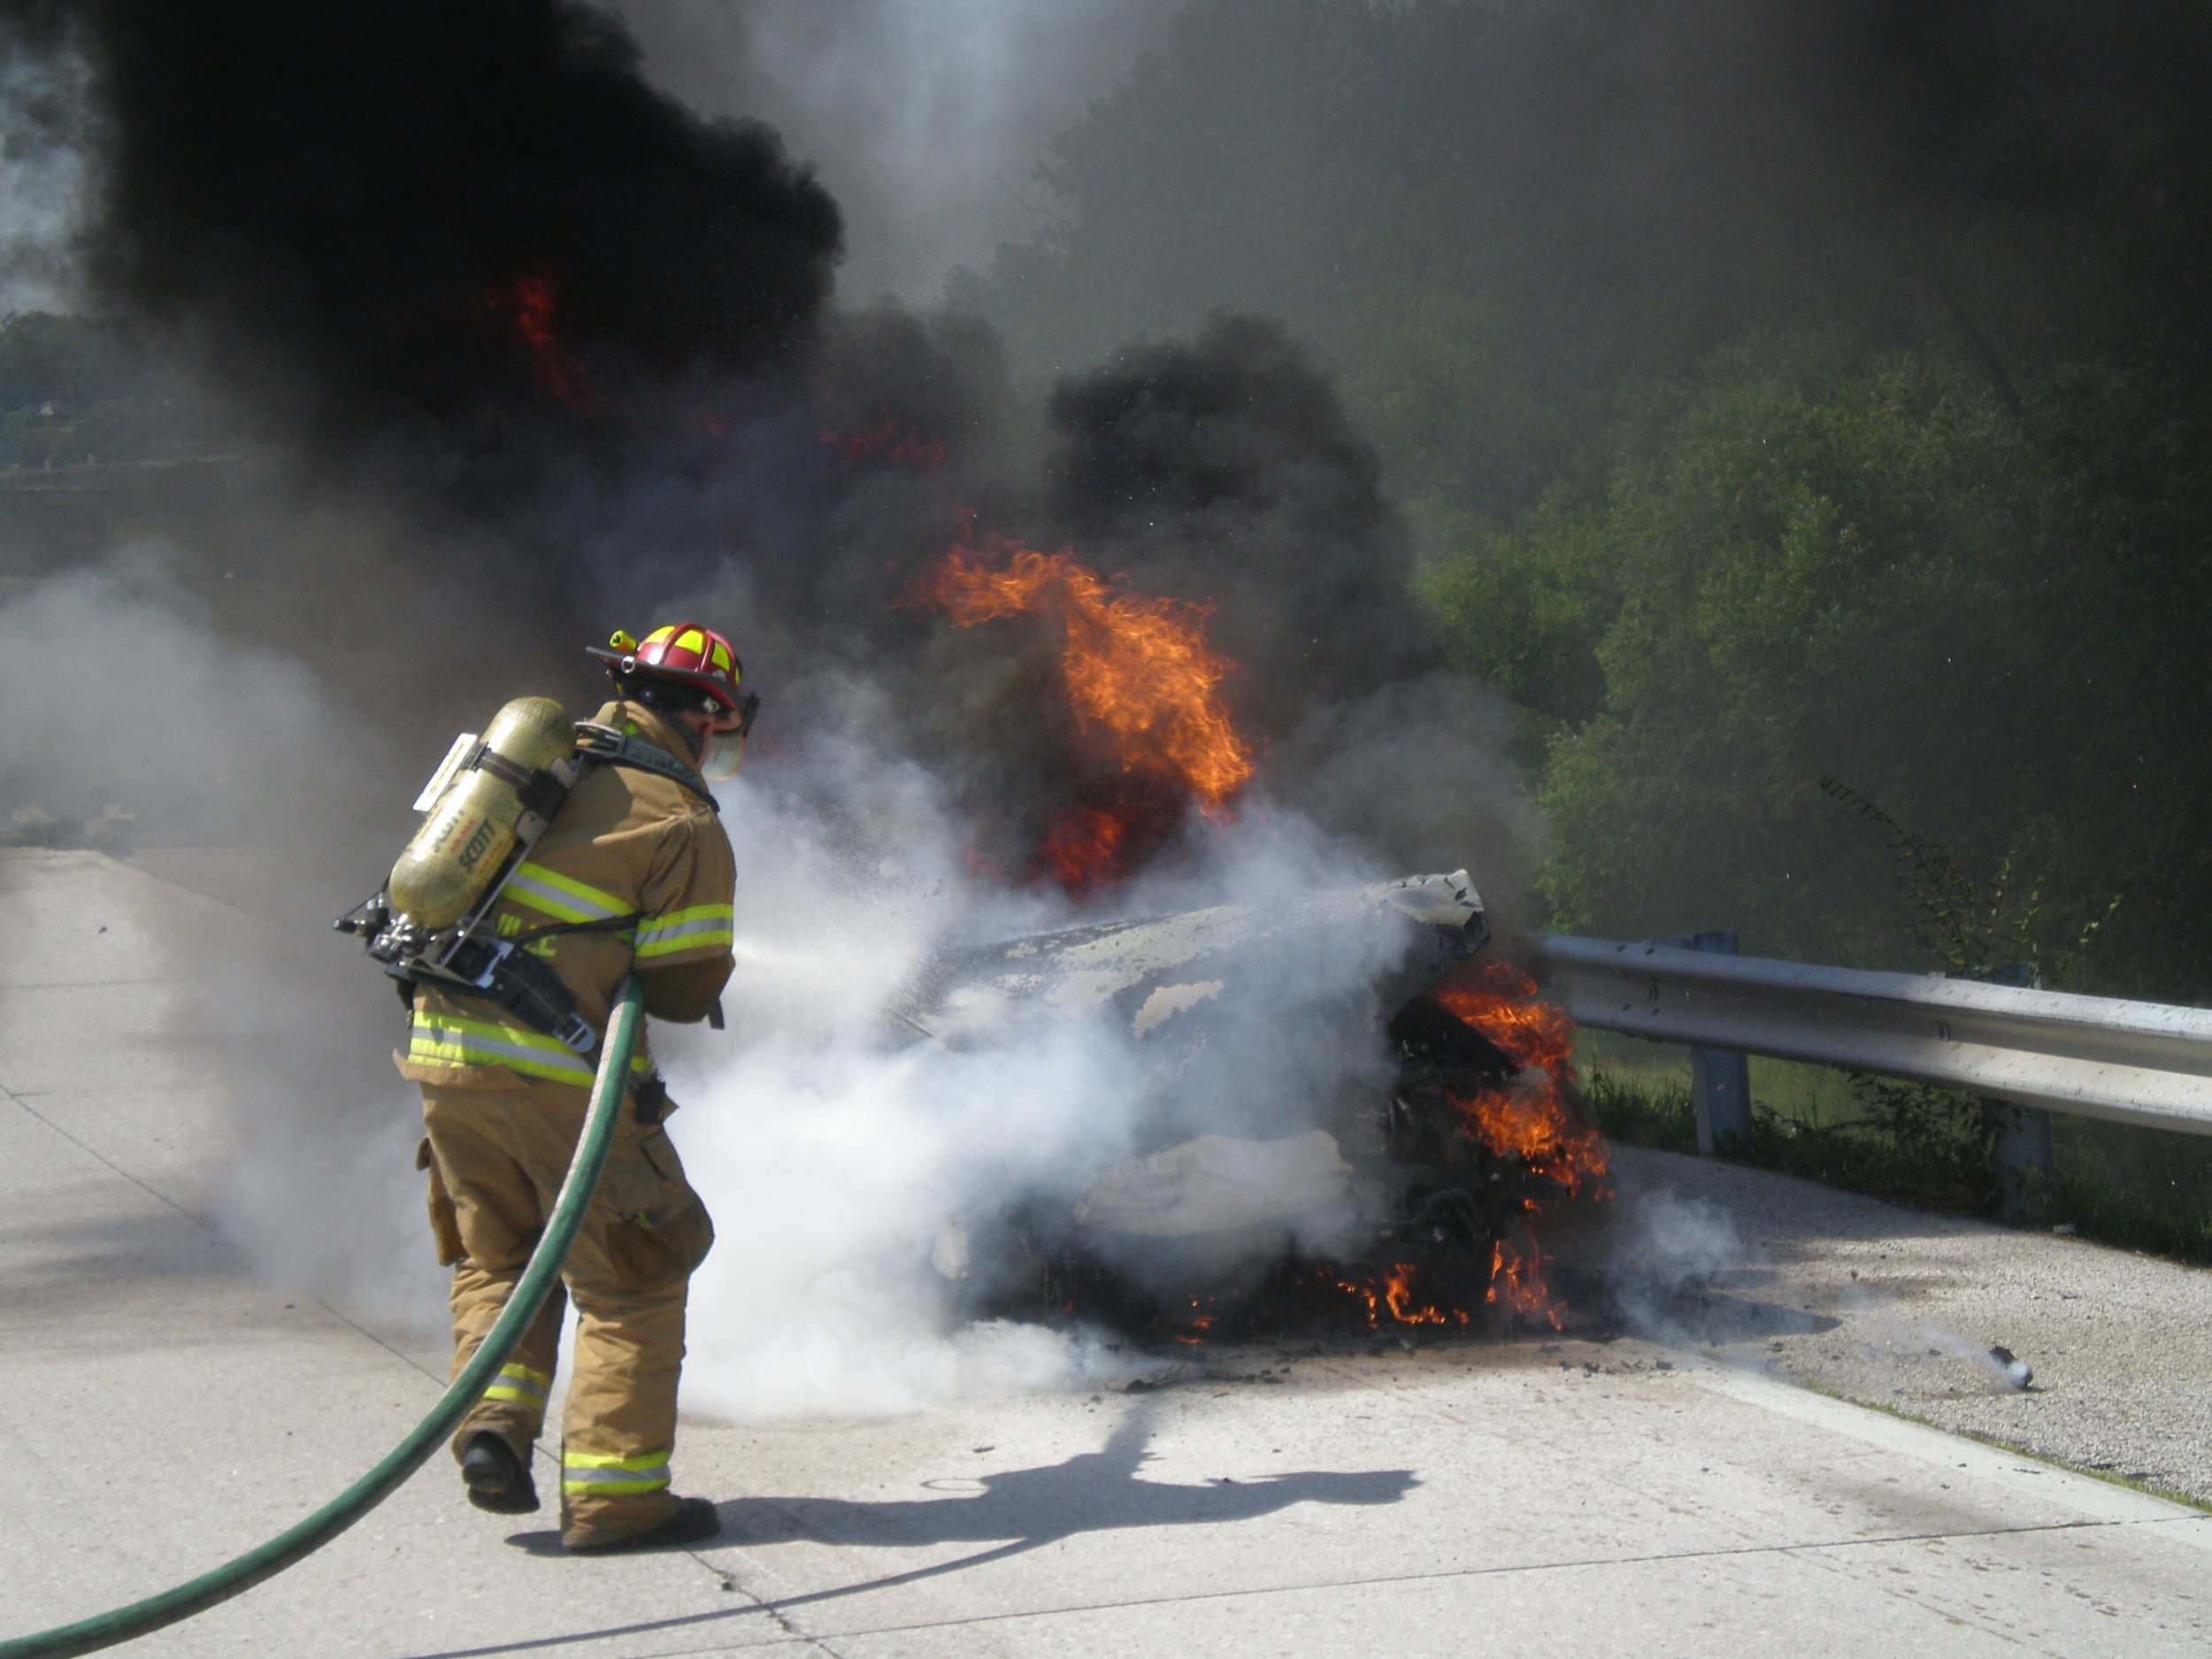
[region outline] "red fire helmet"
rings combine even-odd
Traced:
[[[589,647],[588,650],[621,677],[639,673],[678,682],[702,692],[726,711],[736,712],[743,708],[738,688],[743,677],[740,659],[726,637],[696,623],[682,622],[654,629],[641,643],[622,631],[613,635],[609,647]]]

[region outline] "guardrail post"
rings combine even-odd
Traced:
[[[1752,1124],[1747,1056],[1741,1052],[1694,1046],[1690,1053],[1698,1155],[1708,1157],[1748,1143]],[[1673,938],[1661,942],[1713,954],[1738,955],[1740,940],[1734,931],[1727,930]]]
[[[2054,1118],[2048,1110],[1985,1098],[1983,1108],[1992,1132],[1991,1162],[1997,1186],[2002,1218],[2008,1224],[2021,1225],[2044,1220],[2050,1203],[2048,1184],[2055,1172]]]
[[[1983,1103],[1984,1118],[1990,1134],[1992,1171],[1997,1188],[2001,1218],[2008,1224],[2020,1225],[2046,1220],[2050,1204],[2049,1186],[2055,1171],[2053,1115],[2047,1110],[1985,1097]],[[1968,976],[1986,982],[2040,989],[2039,978],[2033,963],[2021,963],[2008,972],[1985,971]]]

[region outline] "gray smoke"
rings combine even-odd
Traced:
[[[1636,1333],[1663,1342],[1683,1344],[1702,1340],[1709,1333],[1694,1300],[1717,1276],[1747,1264],[1747,1249],[1732,1219],[1716,1206],[1660,1188],[1625,1195],[1610,1227],[1608,1286],[1624,1324]]]
[[[1052,224],[1053,196],[1033,176],[1052,140],[1162,35],[1177,0],[1067,0],[1047,7],[1001,0],[614,0],[611,6],[640,37],[650,78],[698,109],[764,118],[820,170],[846,214],[849,251],[841,284],[849,299],[932,305],[955,267],[987,265],[997,244],[1029,236]]]
[[[412,1149],[420,1125],[388,1057],[398,1024],[397,1004],[327,933],[329,917],[361,897],[407,822],[400,767],[295,658],[223,641],[169,576],[164,549],[141,546],[96,567],[38,581],[0,605],[0,658],[10,665],[9,719],[0,726],[0,815],[17,841],[101,844],[157,879],[218,902],[169,904],[155,931],[150,988],[176,1042],[171,1085],[182,1089],[204,1056],[214,1064],[214,1111],[227,1137],[228,1175],[215,1195],[221,1224],[269,1282],[389,1325],[436,1329],[442,1278],[424,1246]],[[87,671],[88,641],[112,672]],[[116,894],[139,890],[119,875]]]
[[[1541,817],[1525,794],[1509,757],[1519,718],[1501,695],[1462,676],[1436,672],[1378,687],[1359,698],[1325,702],[1310,710],[1271,752],[1270,776],[1279,796],[1331,834],[1374,851],[1384,862],[1404,872],[1466,868],[1478,872],[1494,926],[1518,932],[1539,920],[1525,879],[1541,855],[1545,836]]]
[[[39,50],[22,39],[0,35],[0,313],[35,310],[64,311],[74,309],[81,290],[74,257],[84,223],[88,182],[87,64],[77,52],[58,44]]]

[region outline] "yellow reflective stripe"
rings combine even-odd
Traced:
[[[546,1400],[551,1379],[550,1375],[526,1366],[509,1364],[502,1368],[497,1382],[485,1390],[484,1399],[511,1401],[526,1405],[541,1407]]]
[[[670,1454],[670,1448],[662,1448],[634,1455],[597,1454],[573,1450],[564,1448],[563,1457],[564,1469],[572,1471],[583,1469],[616,1470],[633,1471],[651,1471],[665,1464]]]
[[[635,1477],[600,1473],[563,1477],[564,1494],[572,1496],[585,1495],[603,1496],[639,1494],[665,1489],[671,1485],[671,1477],[664,1470],[657,1475]]]
[[[512,873],[502,895],[567,922],[589,922],[603,920],[626,914],[629,909],[618,896],[527,860]]]
[[[562,1082],[580,1082],[588,1087],[596,1074],[593,1057],[577,1055],[552,1037],[519,1026],[501,1025],[427,1011],[419,1013],[411,1030],[408,1057],[411,1061],[450,1064],[503,1064],[518,1072]],[[653,1061],[641,1044],[630,1061],[633,1076],[642,1076],[653,1071]]]
[[[421,1010],[411,1030],[408,1058],[416,1062],[450,1064],[503,1064],[519,1073],[589,1087],[595,1072],[591,1064],[549,1036],[524,1028]]]
[[[640,960],[684,950],[730,946],[733,941],[733,907],[727,903],[696,906],[648,918],[641,924],[636,935],[635,955]]]
[[[667,1487],[671,1479],[666,1449],[627,1456],[570,1452],[565,1448],[563,1455],[563,1490],[569,1494],[614,1495],[649,1492]]]

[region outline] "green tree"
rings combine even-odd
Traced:
[[[1556,741],[1545,787],[1558,847],[1549,890],[1564,917],[1642,933],[1749,921],[1775,945],[1864,957],[1881,949],[1889,918],[1866,903],[1867,860],[1816,787],[1822,775],[1850,776],[1957,843],[2007,833],[1986,809],[2021,794],[2024,735],[2012,718],[2038,671],[2032,626],[2014,602],[2016,565],[2033,560],[2041,512],[2026,442],[2000,401],[1971,370],[1929,353],[1892,353],[1869,362],[1840,360],[1816,342],[1767,342],[1724,353],[1680,411],[1624,458],[1586,527],[1614,559],[1621,602],[1596,651],[1608,684],[1604,713]]]
[[[1503,534],[1475,535],[1425,572],[1425,584],[1470,667],[1505,685],[1550,723],[1542,794],[1555,836],[1546,887],[1557,925],[1636,936],[1736,925],[1764,949],[1907,966],[1909,921],[1868,837],[1817,787],[1837,775],[1956,852],[1964,867],[2039,887],[2054,939],[2075,933],[2118,892],[2168,895],[2123,913],[2094,959],[2106,982],[2152,983],[2181,995],[2205,983],[2211,885],[2193,827],[2212,801],[2212,777],[2194,737],[2208,682],[2201,650],[2208,463],[2176,448],[2177,408],[2127,380],[2080,370],[2036,386],[2022,419],[1976,365],[1935,350],[1857,353],[1823,338],[1766,336],[1719,355],[1691,389],[1631,432],[1601,488],[1555,497]],[[1561,670],[1594,663],[1603,689],[1592,707],[1588,678]]]

